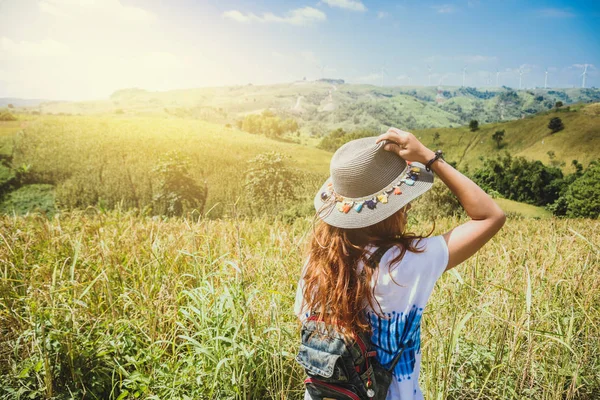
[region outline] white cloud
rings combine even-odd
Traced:
[[[431,8],[435,10],[438,13],[444,13],[442,14],[452,13],[456,11],[456,7],[454,5],[450,4],[443,4],[439,5],[432,5]]]
[[[321,11],[311,7],[305,7],[303,8],[295,9],[288,12],[283,16],[279,16],[269,12],[265,13],[261,16],[251,13],[245,14],[237,10],[232,10],[224,12],[222,16],[238,22],[268,22],[285,23],[298,26],[307,25],[313,22],[323,21],[326,20],[326,14]]]
[[[42,0],[37,4],[41,12],[60,17],[69,18],[77,18],[78,14],[87,13],[85,14],[93,13],[94,15],[107,16],[125,21],[144,22],[150,22],[156,19],[156,16],[152,13],[139,7],[125,6],[118,0]]]
[[[258,21],[262,20],[259,17],[252,13],[249,13],[245,15],[239,11],[237,10],[229,10],[231,11],[227,11],[222,14],[223,17],[231,19],[238,22],[243,22]]]
[[[538,67],[537,65],[533,64],[522,64],[520,67],[524,73],[528,73],[532,71],[533,69],[537,69]]]
[[[38,42],[34,42],[24,41],[16,42],[6,37],[0,37],[0,59],[4,58],[8,59],[19,58],[36,58],[54,56],[61,56],[69,53],[70,49],[66,44],[50,39],[44,39]]]
[[[553,8],[544,8],[536,11],[536,13],[539,17],[556,18],[568,18],[575,17],[574,13],[567,9]]]
[[[385,18],[389,16],[389,13],[383,11],[379,11],[377,14],[377,18],[380,19],[381,19]]]
[[[578,69],[584,69],[586,65],[587,65],[588,69],[588,70],[595,69],[597,68],[592,64],[573,64],[572,65],[571,67]]]
[[[351,0],[321,0],[327,4],[331,7],[335,7],[355,11],[359,11],[363,12],[367,10],[365,6],[361,1]]]

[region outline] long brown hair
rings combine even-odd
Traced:
[[[308,262],[304,276],[304,289],[303,294],[305,306],[310,311],[318,314],[325,323],[334,325],[344,337],[348,338],[353,333],[369,331],[371,328],[364,312],[368,305],[374,311],[380,306],[374,296],[374,288],[370,287],[371,279],[377,270],[365,266],[359,274],[356,268],[360,260],[367,262],[367,253],[364,248],[369,244],[379,247],[384,246],[397,246],[400,250],[400,254],[390,262],[394,264],[401,260],[407,250],[414,252],[421,252],[425,250],[417,248],[420,240],[431,235],[435,227],[425,236],[418,235],[405,231],[404,208],[380,222],[364,228],[350,229],[338,228],[319,221],[316,228],[313,224],[313,235],[310,241],[308,252]]]

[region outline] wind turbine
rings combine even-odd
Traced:
[[[430,65],[427,65],[428,71],[429,71],[428,78],[428,85],[431,86],[431,73],[432,69]]]
[[[500,87],[498,85],[499,72],[497,67],[496,72],[496,87]]]
[[[587,70],[588,64],[585,64],[584,66],[584,70],[582,74],[581,73],[582,79],[582,88],[585,88],[585,83],[587,74]]]
[[[547,89],[547,82],[548,74],[548,70],[546,67],[545,72],[545,76],[544,89]]]
[[[381,70],[381,85],[383,88],[384,84],[384,75],[388,75],[387,71],[384,65],[383,67],[382,65]]]
[[[409,84],[410,87],[412,84],[412,78],[409,74],[407,77]]]
[[[465,84],[465,78],[467,65],[465,64],[463,68],[463,72],[462,85],[464,88]]]
[[[318,68],[320,69],[321,73],[321,79],[324,79],[324,71],[326,67],[326,65],[319,65]]]
[[[523,72],[522,67],[519,67],[519,89],[522,89],[522,76]]]

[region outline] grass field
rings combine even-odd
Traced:
[[[24,211],[17,203],[39,205],[42,210],[52,210],[51,198],[61,206],[82,208],[99,202],[112,207],[123,200],[125,206],[142,208],[151,201],[155,184],[151,171],[168,151],[179,151],[191,160],[190,174],[197,181],[208,185],[208,197],[205,207],[213,218],[225,215],[226,209],[239,198],[239,212],[248,213],[250,200],[244,196],[244,181],[250,159],[262,153],[276,151],[288,157],[288,165],[302,177],[302,184],[297,186],[298,196],[308,203],[312,194],[328,174],[330,153],[314,148],[315,140],[303,136],[298,140],[313,145],[304,145],[284,140],[277,141],[222,125],[194,119],[123,115],[69,116],[42,116],[20,115],[21,121],[0,122],[0,157],[10,157],[13,168],[29,165],[34,184],[51,184],[56,189],[51,194],[45,186],[43,195],[38,186],[22,187],[19,192],[6,195],[0,209],[9,213],[13,210]],[[480,157],[492,157],[505,151],[549,163],[548,150],[555,153],[554,163],[564,162],[563,173],[572,173],[571,160],[576,159],[585,166],[597,156],[600,146],[600,115],[597,104],[573,107],[568,111],[543,113],[530,118],[509,122],[483,125],[474,133],[466,127],[416,130],[415,135],[431,148],[443,148],[448,160],[457,162],[460,170],[473,170],[482,163]],[[546,215],[542,210],[505,202],[508,211],[539,217]],[[555,115],[563,119],[566,129],[554,134],[549,133],[547,123]],[[490,136],[500,128],[506,131],[503,148],[499,150]],[[0,184],[16,173],[0,163]],[[394,98],[401,108],[405,106],[400,95]],[[434,132],[441,134],[437,143],[433,139]],[[414,103],[412,96],[406,101]],[[284,210],[287,205],[278,205]]]
[[[289,142],[272,140],[260,135],[254,135],[220,125],[192,119],[168,119],[156,117],[43,116],[29,122],[26,128],[6,137],[14,166],[28,165],[33,182],[53,184],[56,188],[56,202],[62,206],[83,208],[102,202],[111,207],[122,201],[126,206],[141,208],[150,203],[157,183],[151,171],[169,151],[177,151],[190,160],[189,174],[196,181],[208,186],[208,196],[204,211],[215,217],[222,216],[229,205],[240,199],[239,209],[247,212],[249,207],[244,186],[249,160],[261,153],[275,151],[287,158],[288,166],[303,178],[297,189],[299,196],[314,193],[328,174],[330,153],[311,147]]]
[[[441,128],[418,130],[413,133],[429,146],[442,148],[449,159],[458,162],[458,167],[463,169],[468,166],[471,170],[482,164],[480,157],[489,158],[506,151],[515,156],[522,156],[531,160],[539,160],[547,165],[551,162],[548,152],[553,150],[556,162],[564,162],[563,172],[572,173],[571,161],[576,159],[586,167],[590,161],[597,159],[600,151],[600,116],[597,112],[597,103],[571,108],[571,111],[551,111],[526,118],[507,122],[481,125],[479,130],[471,132],[468,127],[454,128]],[[549,122],[552,117],[560,117],[566,129],[553,134],[547,127]],[[502,148],[498,149],[491,136],[498,130],[505,130],[505,134]],[[440,136],[438,144],[434,144],[433,137],[436,131]]]
[[[377,86],[360,84],[334,84],[327,82],[299,81],[271,85],[251,85],[186,89],[158,92],[135,89],[126,89],[117,91],[107,99],[77,102],[47,102],[34,109],[39,112],[57,114],[97,115],[156,116],[166,118],[197,118],[220,124],[232,123],[250,113],[259,113],[267,109],[284,116],[292,116],[297,119],[301,127],[302,136],[309,137],[313,136],[320,137],[330,131],[339,128],[347,130],[367,127],[377,130],[384,130],[391,125],[409,129],[433,127],[456,127],[468,124],[472,118],[482,123],[512,120],[552,108],[558,99],[566,103],[600,101],[600,90],[579,88],[547,90],[539,89],[513,91],[504,87],[473,88],[469,87],[435,86]],[[510,101],[502,101],[503,107],[500,112],[498,96],[509,91],[516,94]],[[439,90],[444,98],[435,100]]]
[[[129,212],[88,212],[60,213],[52,221],[35,215],[0,218],[0,336],[0,397],[7,399],[43,398],[132,399],[301,399],[303,371],[294,363],[299,331],[291,308],[310,227],[309,219],[298,219],[291,225],[269,218],[249,220],[190,220],[141,217]],[[422,387],[428,399],[594,399],[600,396],[600,262],[600,222],[589,220],[508,220],[502,231],[475,256],[439,281],[424,316]],[[443,219],[436,222],[436,234],[451,228],[458,220]],[[413,231],[426,232],[430,225],[413,220]]]
[[[520,215],[524,217],[533,218],[550,218],[552,215],[552,213],[542,207],[538,207],[533,205],[522,203],[507,199],[499,198],[493,199],[501,208],[505,213],[514,213]]]

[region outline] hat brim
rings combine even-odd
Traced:
[[[319,218],[326,223],[335,227],[352,229],[353,228],[360,228],[372,225],[382,221],[392,215],[410,202],[431,189],[434,178],[433,173],[426,170],[424,165],[413,161],[412,166],[421,168],[418,181],[417,179],[412,187],[404,183],[400,186],[402,193],[397,195],[393,193],[389,194],[387,203],[377,202],[376,207],[371,209],[364,205],[360,212],[356,211],[353,206],[347,213],[340,211],[336,208],[336,202],[331,200],[325,201],[321,199],[321,193],[328,190],[328,185],[331,181],[331,177],[328,178],[317,193],[314,199],[314,206]],[[403,176],[399,175],[394,181],[399,179]]]

